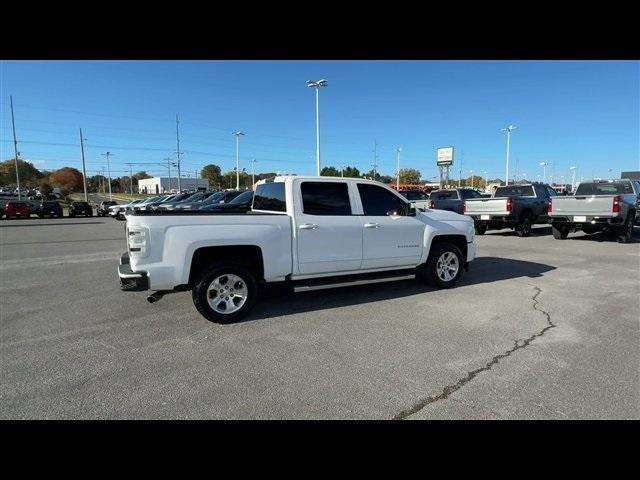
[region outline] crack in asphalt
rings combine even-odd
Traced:
[[[483,372],[489,370],[502,359],[507,357],[518,350],[523,349],[530,345],[535,339],[542,336],[549,330],[557,326],[551,320],[550,314],[538,307],[539,303],[537,299],[542,292],[540,288],[532,285],[537,291],[531,299],[533,302],[533,309],[541,313],[546,317],[547,325],[538,332],[525,339],[518,339],[514,341],[514,346],[510,349],[493,357],[487,364],[482,367],[469,372],[462,378],[455,383],[445,386],[440,393],[422,399],[418,402],[408,409],[402,411],[393,417],[393,420],[402,420],[418,412],[427,406],[438,401],[445,399],[471,381],[478,375]]]

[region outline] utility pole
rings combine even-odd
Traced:
[[[19,176],[18,157],[19,153],[17,149],[17,144],[15,126],[14,113],[12,100],[12,96],[10,96],[10,100],[12,120],[13,136],[14,141],[15,163],[16,177],[16,181],[18,192],[18,200],[21,200],[21,196]]]
[[[461,186],[461,184],[463,168],[462,157],[460,163],[459,177],[458,188],[462,187]]]
[[[169,191],[170,193],[172,188],[171,181],[171,165],[172,159],[170,158],[166,158],[168,168],[169,186]]]
[[[106,152],[105,154],[101,154],[102,156],[106,156],[107,161],[108,175],[109,196],[109,199],[112,200],[111,182],[110,171],[110,158],[113,154],[109,153],[111,152]]]
[[[87,187],[86,173],[85,160],[84,151],[82,131],[80,127],[79,131],[80,135],[81,155],[82,160],[83,176],[84,196],[85,202],[88,202]]]
[[[133,183],[132,168],[132,164],[130,164],[130,192],[132,196],[133,194]]]
[[[232,132],[232,134],[236,136],[236,190],[239,190],[239,137],[245,135],[244,133],[240,131]]]
[[[400,153],[402,150],[401,146],[396,149],[397,155],[397,173],[396,190],[399,190],[399,184],[400,166]]]
[[[181,191],[181,184],[180,163],[180,155],[179,134],[179,129],[178,125],[179,125],[178,115],[176,113],[176,132],[177,148],[176,152],[177,158],[178,180],[178,188],[179,194]]]

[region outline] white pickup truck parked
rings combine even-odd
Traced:
[[[580,230],[588,234],[603,231],[615,233],[617,241],[628,244],[632,239],[634,225],[640,221],[640,181],[624,180],[604,180],[580,183],[573,196],[562,196],[554,197],[548,208],[549,222],[552,226],[552,232],[555,239],[566,239],[569,232]]]
[[[260,285],[282,282],[297,291],[312,290],[413,278],[417,275],[429,284],[443,288],[453,287],[476,254],[473,220],[468,217],[447,211],[431,210],[419,212],[401,195],[381,183],[355,178],[279,176],[273,180],[259,182],[256,187],[252,209],[244,214],[204,211],[182,212],[137,212],[128,214],[126,231],[128,251],[121,257],[119,271],[121,289],[132,291],[155,290],[147,299],[151,304],[170,292],[190,290],[197,310],[209,320],[224,323],[235,321],[247,315],[256,300]]]

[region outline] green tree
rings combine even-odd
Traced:
[[[208,164],[202,168],[201,173],[201,178],[207,179],[211,186],[216,186],[222,184],[222,180],[221,169],[218,165],[212,164]]]
[[[343,171],[344,177],[357,178],[361,176],[360,172],[356,167],[346,166]]]
[[[340,171],[335,168],[336,167],[330,166],[326,166],[321,169],[320,174],[322,176],[330,176],[337,177],[341,176]]]
[[[21,187],[33,188],[38,185],[40,179],[44,177],[43,173],[38,170],[32,163],[18,159],[18,170]],[[15,162],[13,158],[12,158],[0,163],[0,184],[5,185],[16,185]]]
[[[419,170],[410,168],[402,168],[399,172],[399,180],[401,184],[417,184],[420,182],[421,174]]]
[[[133,178],[136,180],[151,178],[153,177],[145,172],[147,171],[140,171],[134,174],[133,173]],[[137,182],[134,181],[134,186]]]

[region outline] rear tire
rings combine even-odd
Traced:
[[[631,243],[633,235],[634,213],[630,212],[624,225],[616,234],[616,240],[620,243]]]
[[[483,235],[486,233],[488,226],[487,224],[476,224],[474,227],[476,236],[477,235]]]
[[[569,232],[567,227],[559,227],[552,224],[552,232],[554,239],[558,239],[563,240],[567,238]]]
[[[520,237],[526,237],[530,236],[532,228],[532,220],[529,214],[524,214],[521,219],[519,223],[516,225],[515,230],[516,234]]]
[[[420,269],[419,273],[424,282],[431,286],[442,288],[451,288],[459,281],[463,274],[464,260],[460,249],[451,243],[441,242],[432,247],[429,257],[424,267]]]
[[[246,317],[253,307],[257,298],[257,286],[255,276],[242,266],[226,262],[216,262],[200,274],[195,282],[192,292],[193,303],[200,314],[210,321],[223,324],[236,322]],[[231,312],[225,314],[225,309]]]

